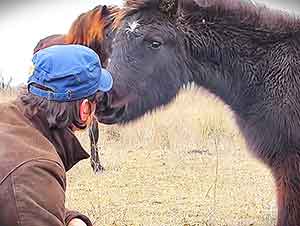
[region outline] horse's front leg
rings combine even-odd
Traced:
[[[287,153],[283,158],[283,159],[273,164],[272,169],[273,174],[275,178],[276,187],[277,193],[278,217],[277,222],[277,226],[300,226],[300,153],[294,152],[296,153]]]
[[[96,119],[94,119],[92,123],[91,127],[89,131],[89,135],[91,147],[91,156],[90,161],[94,172],[97,173],[103,171],[104,169],[100,162],[98,146],[99,134],[99,130],[98,123]]]

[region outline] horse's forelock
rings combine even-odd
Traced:
[[[156,10],[170,17],[172,17],[176,14],[178,2],[178,0],[127,0],[124,5],[115,16],[115,20],[114,23],[113,28],[116,29],[121,25],[121,23],[125,17],[133,14],[141,10]]]

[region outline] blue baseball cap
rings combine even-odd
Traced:
[[[113,82],[111,74],[101,66],[101,61],[96,53],[90,48],[80,45],[70,44],[72,45],[57,45],[46,48],[39,51],[32,57],[33,69],[32,73],[27,82],[29,92],[35,95],[46,98],[49,100],[61,102],[73,101],[85,98],[94,94],[98,91],[107,92],[112,88]],[[34,86],[33,84],[37,84],[38,86]],[[41,86],[44,88],[39,88]]]

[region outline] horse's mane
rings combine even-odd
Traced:
[[[47,37],[40,40],[34,49],[34,53],[40,50],[54,45],[73,44],[78,44],[85,45],[95,50],[98,54],[102,53],[103,55],[105,52],[105,47],[103,47],[103,42],[108,39],[104,35],[111,34],[113,21],[114,21],[115,15],[118,12],[119,8],[115,6],[109,6],[99,5],[93,9],[81,14],[76,19],[72,24],[67,34],[61,34],[51,35]]]
[[[285,32],[292,32],[299,31],[300,27],[300,22],[299,18],[296,14],[292,14],[282,10],[269,8],[264,4],[260,3],[250,0],[195,0],[201,8],[202,7],[210,8],[217,11],[220,17],[224,17],[228,16],[234,19],[235,24],[246,24],[251,25],[257,29],[262,29],[266,31]]]
[[[113,23],[114,15],[118,12],[119,8],[115,6],[108,6],[110,7],[102,6],[98,6],[93,9],[87,12],[82,14],[73,22],[69,31],[65,36],[65,43],[80,44],[90,46],[95,40],[102,41],[105,39],[105,33],[104,35],[105,28]]]
[[[300,21],[298,16],[279,10],[271,9],[265,6],[264,4],[255,2],[250,0],[196,0],[192,3],[192,0],[185,0],[185,4],[198,4],[199,8],[191,7],[193,11],[188,12],[196,16],[198,12],[201,13],[201,8],[211,13],[213,17],[227,18],[231,18],[231,21],[236,25],[241,24],[241,25],[245,24],[250,25],[258,29],[262,29],[267,31],[288,32],[288,33],[298,31],[300,30]],[[174,10],[172,7],[177,4],[178,0],[127,0],[122,8],[116,16],[116,21],[122,21],[123,18],[136,12],[143,9],[157,9],[164,13]],[[121,23],[116,22],[115,27]]]

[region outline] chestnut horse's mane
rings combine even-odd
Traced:
[[[194,3],[190,0],[183,0],[186,4],[195,4],[196,2],[199,6],[199,15],[201,8],[208,10],[206,12],[212,12],[215,16],[219,16],[220,18],[229,17],[234,18],[234,25],[242,24],[253,25],[256,29],[261,29],[265,31],[291,32],[300,31],[300,21],[299,16],[282,11],[268,8],[263,4],[255,2],[251,0],[194,0]],[[121,20],[125,17],[143,9],[156,9],[165,13],[169,11],[176,12],[172,8],[176,7],[178,0],[127,0],[125,3],[123,8],[117,13],[115,27],[119,25]],[[198,12],[190,12],[194,14]]]
[[[115,6],[98,6],[93,9],[87,12],[80,15],[73,23],[69,31],[65,36],[65,43],[80,44],[90,46],[93,41],[97,40],[101,42],[105,39],[104,35],[105,28],[113,23],[114,19],[114,15],[118,12],[119,8]]]
[[[40,50],[54,45],[73,44],[78,44],[85,45],[89,47],[94,49],[99,54],[106,51],[101,51],[105,48],[102,45],[106,38],[104,33],[112,30],[112,26],[114,22],[115,16],[119,10],[119,8],[115,6],[105,6],[99,5],[93,9],[81,14],[76,19],[72,24],[69,30],[66,34],[59,34],[51,35],[45,38],[40,40],[37,44],[34,49],[34,53]]]

